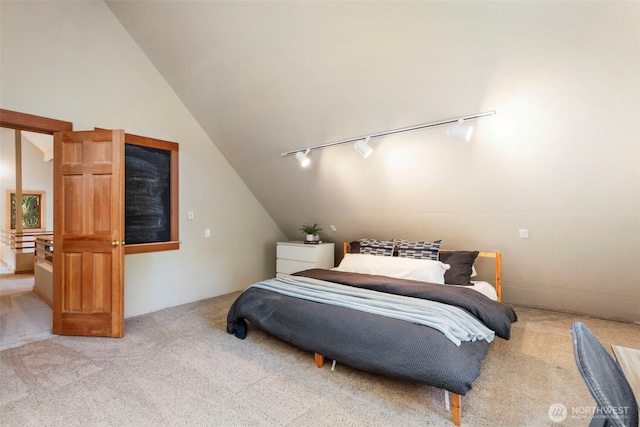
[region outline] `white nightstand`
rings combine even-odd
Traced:
[[[276,258],[276,276],[287,274],[291,274],[300,271],[315,268],[322,268],[329,269],[334,267],[334,243],[306,244],[301,241],[292,241],[288,242],[277,242]]]

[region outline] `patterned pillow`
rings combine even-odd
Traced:
[[[394,242],[393,240],[387,241],[382,241],[374,239],[360,239],[360,254],[366,254],[382,256],[393,256]]]
[[[438,260],[439,249],[442,244],[442,240],[438,240],[431,242],[426,241],[414,242],[410,242],[402,240],[397,240],[398,253],[398,257],[402,257],[420,259]]]

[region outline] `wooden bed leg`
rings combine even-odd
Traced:
[[[322,368],[324,365],[324,356],[317,353],[314,353],[314,356],[315,362],[318,368]]]
[[[459,426],[461,425],[461,395],[453,393],[451,393],[451,407],[452,417],[454,425]]]

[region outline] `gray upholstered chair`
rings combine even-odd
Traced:
[[[602,426],[629,427],[638,427],[638,405],[630,386],[620,367],[592,332],[582,322],[577,322],[572,325],[571,331],[573,340],[574,354],[577,366],[590,392],[596,401],[597,407],[589,427]]]

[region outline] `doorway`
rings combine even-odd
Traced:
[[[2,256],[0,256],[0,351],[47,338],[52,335],[51,280],[43,280],[42,265],[35,266],[33,239],[53,228],[53,171],[50,153],[53,147],[53,139],[51,135],[21,131],[18,136],[21,148],[19,154],[15,150],[16,140],[15,129],[0,128],[0,227],[2,227]],[[23,199],[23,204],[16,201],[16,170],[21,173],[20,187]],[[22,207],[22,230],[17,230],[17,207]],[[16,157],[21,159],[20,170],[16,164]]]
[[[52,308],[34,290],[34,276],[33,272],[16,274],[0,262],[0,351],[6,349],[20,346],[24,344],[52,337]],[[72,129],[71,123],[0,109],[0,127],[3,132],[10,129],[12,135],[14,130],[34,132],[45,140],[49,139],[52,143],[52,136],[53,132]],[[51,185],[53,178],[52,168],[48,168],[43,179],[49,181],[49,188],[47,192],[48,202],[52,207],[53,193]],[[46,229],[53,230],[53,220],[51,215],[45,222]],[[3,216],[7,214],[3,209]],[[48,154],[44,153],[45,160]],[[0,195],[3,199],[6,194]],[[41,169],[36,166],[31,167]],[[48,210],[52,213],[53,209]]]

